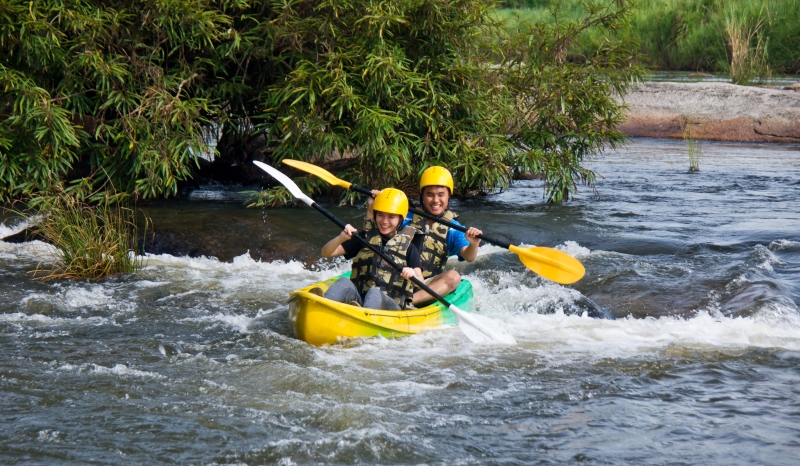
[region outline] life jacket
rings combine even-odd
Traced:
[[[397,302],[403,310],[411,303],[414,289],[411,281],[403,278],[400,273],[374,253],[368,248],[364,247],[353,259],[352,265],[351,280],[363,297],[369,289],[375,286]],[[397,265],[406,266],[407,262],[407,253],[415,232],[413,228],[409,227],[404,228],[383,244],[382,237],[376,225],[372,222],[372,227],[365,231],[365,239],[371,244],[389,256]]]
[[[449,227],[437,222],[429,225],[428,220],[414,213],[410,225],[425,235],[422,244],[420,252],[420,257],[422,273],[425,279],[441,274],[450,254],[448,248],[446,239]],[[459,217],[453,211],[446,210],[439,218],[446,221],[451,222]]]

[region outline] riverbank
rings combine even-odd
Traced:
[[[637,84],[622,99],[628,107],[625,122],[619,127],[623,133],[635,137],[682,138],[681,126],[687,121],[695,139],[738,142],[769,142],[792,143],[800,142],[800,86],[796,85],[782,89],[741,86],[725,83],[693,83],[649,82]]]

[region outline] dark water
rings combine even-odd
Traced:
[[[316,255],[321,244],[338,231],[309,208],[262,211],[241,209],[239,202],[223,202],[226,194],[195,193],[194,198],[147,208],[158,228],[178,234],[202,229],[219,244],[199,243],[224,259],[151,254],[142,273],[99,283],[73,282],[43,284],[31,281],[26,274],[50,254],[42,243],[0,245],[0,464],[182,463],[203,464],[758,464],[795,465],[800,458],[800,146],[703,143],[699,173],[689,173],[686,151],[681,141],[638,140],[625,149],[610,153],[591,163],[605,178],[599,182],[599,201],[585,188],[576,200],[563,206],[545,206],[540,182],[521,182],[503,194],[460,204],[463,221],[511,243],[562,248],[582,260],[587,277],[572,286],[559,286],[533,275],[509,252],[486,244],[474,264],[454,264],[476,287],[476,311],[500,321],[520,343],[514,347],[472,345],[457,329],[444,329],[398,340],[355,340],[317,349],[291,338],[286,319],[287,292],[346,269],[346,263],[319,261]],[[588,299],[616,314],[617,320],[597,320],[575,315]],[[270,251],[296,260],[255,262],[247,251]],[[359,222],[359,209],[331,209],[349,222]]]

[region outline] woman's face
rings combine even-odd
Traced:
[[[395,214],[391,214],[379,211],[375,211],[375,219],[379,230],[381,234],[385,235],[389,235],[395,233],[402,220],[402,216]]]

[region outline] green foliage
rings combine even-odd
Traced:
[[[633,31],[642,43],[643,51],[649,55],[654,66],[660,69],[722,71],[730,71],[732,56],[730,37],[732,21],[738,23],[735,29],[744,30],[747,47],[761,48],[760,59],[769,58],[765,64],[773,69],[788,73],[800,72],[800,50],[796,45],[800,39],[800,0],[765,0],[754,2],[747,0],[669,0],[641,0],[633,21]]]
[[[689,171],[694,172],[699,171],[699,161],[701,154],[701,142],[695,137],[695,130],[691,125],[697,125],[697,123],[693,122],[687,117],[683,117],[681,121],[681,131],[687,150],[689,158]]]
[[[262,191],[243,191],[239,193],[248,196],[246,201],[247,207],[275,207],[297,203],[302,204],[302,202],[296,200],[288,190],[282,184]],[[314,177],[305,176],[294,180],[294,181],[301,190],[306,193],[313,192],[320,192],[327,189],[327,184],[318,178]]]
[[[725,22],[725,31],[729,53],[727,66],[732,82],[736,84],[746,85],[752,82],[760,82],[768,78],[771,73],[767,60],[766,51],[767,40],[763,30],[764,22],[763,15],[753,24],[749,24],[748,20],[731,8],[726,11]]]
[[[498,72],[512,102],[522,104],[514,105],[504,133],[509,135],[515,149],[515,168],[544,175],[548,185],[547,196],[550,201],[559,202],[567,199],[580,183],[594,184],[595,174],[580,165],[583,161],[603,150],[606,146],[615,147],[624,142],[624,137],[615,128],[623,119],[622,110],[614,98],[614,94],[623,94],[631,80],[639,76],[640,70],[636,67],[635,44],[626,34],[631,3],[617,2],[612,4],[586,3],[582,16],[563,18],[558,4],[552,9],[552,21],[535,23],[520,21],[507,47],[508,53]],[[581,51],[575,50],[575,43],[603,37]]]
[[[143,264],[141,256],[136,256],[137,244],[137,228],[134,210],[119,203],[114,196],[105,197],[99,204],[91,205],[68,193],[58,192],[57,194],[37,196],[31,205],[38,213],[32,216],[35,226],[48,241],[56,247],[56,260],[50,268],[37,268],[34,274],[39,280],[68,279],[84,279],[95,280],[108,276],[121,273],[131,273],[141,268]]]
[[[360,4],[333,0],[303,10],[303,15],[282,14],[276,25],[300,44],[282,56],[294,65],[284,80],[273,85],[268,97],[270,108],[266,115],[268,133],[276,140],[275,159],[290,157],[316,162],[341,154],[358,157],[358,169],[337,176],[364,186],[382,187],[407,183],[430,165],[444,165],[453,172],[458,193],[485,192],[507,187],[515,170],[524,169],[544,174],[549,181],[548,199],[557,203],[568,198],[581,182],[593,183],[594,175],[579,164],[588,156],[624,140],[614,126],[621,120],[621,110],[611,93],[622,90],[640,71],[631,65],[634,43],[624,34],[631,3],[591,4],[579,19],[521,26],[508,32],[492,19],[492,2],[431,0],[418,2],[386,1]],[[567,60],[566,50],[589,30],[603,29],[598,46],[575,61]]]
[[[278,186],[262,191],[243,191],[239,194],[244,194],[248,196],[246,201],[247,207],[273,207],[291,204],[294,200],[292,195],[284,186]]]
[[[796,45],[800,40],[800,0],[762,0],[754,2],[749,0],[638,0],[632,12],[630,24],[632,35],[641,43],[641,52],[653,68],[664,70],[728,71],[731,63],[731,50],[727,24],[732,18],[748,27],[749,34],[759,22],[758,33],[749,38],[749,48],[763,47],[763,54],[770,69],[788,73],[800,73],[800,50]],[[501,10],[500,17],[510,24],[516,23],[515,17],[535,22],[550,21],[547,9],[556,4],[558,0],[549,0],[532,7]],[[584,0],[565,0],[561,12],[575,19],[584,9]],[[591,32],[585,40],[573,45],[575,51],[591,46]]]
[[[200,85],[201,78],[211,75],[219,65],[203,57],[206,47],[222,39],[232,20],[221,12],[180,1],[139,2],[135,1],[106,2],[75,0],[49,0],[33,2],[13,0],[0,2],[0,90],[0,202],[15,196],[29,196],[63,180],[92,185],[91,191],[113,184],[127,192],[148,198],[176,193],[178,180],[188,178],[195,154],[206,149],[199,130],[212,112],[209,105],[214,89]]]
[[[495,21],[495,0],[375,0],[367,3],[344,0],[227,1],[177,0],[103,2],[92,0],[7,1],[0,3],[0,153],[0,201],[31,195],[63,182],[69,192],[98,199],[113,185],[123,193],[146,198],[176,194],[179,181],[190,177],[198,155],[209,152],[204,137],[209,128],[221,128],[226,138],[243,141],[261,135],[274,164],[287,157],[315,162],[353,156],[357,163],[339,176],[365,186],[383,187],[413,182],[428,165],[445,165],[454,172],[459,193],[489,192],[507,186],[516,170],[533,170],[547,177],[549,200],[561,201],[594,175],[580,165],[585,158],[623,139],[612,127],[620,115],[619,105],[610,97],[640,72],[629,64],[635,43],[626,34],[632,0],[611,0],[588,4],[567,21],[554,9],[555,21],[507,30]],[[272,205],[288,198],[275,189],[255,202]],[[591,47],[565,54],[586,38]],[[310,184],[311,193],[320,193],[324,187]]]
[[[481,48],[483,36],[490,26],[491,1],[449,1],[445,0],[356,2],[332,0],[327,2],[294,2],[284,8],[275,24],[283,36],[297,37],[297,43],[282,55],[284,61],[293,64],[286,77],[272,86],[267,96],[266,128],[277,143],[274,155],[277,160],[287,157],[316,161],[335,154],[345,154],[360,159],[355,180],[366,186],[388,186],[413,177],[429,165],[442,164],[456,172],[462,187],[496,183],[500,177],[497,169],[489,168],[501,161],[507,148],[496,134],[495,110],[492,106],[492,91],[485,68],[488,50]]]

